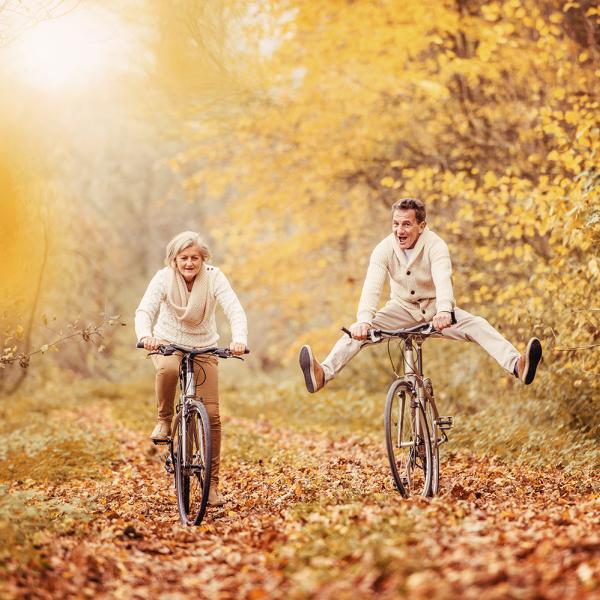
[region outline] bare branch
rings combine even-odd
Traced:
[[[19,18],[20,22],[9,25],[5,23],[3,27],[4,31],[0,30],[0,46],[7,45],[13,42],[26,31],[42,22],[60,18],[65,16],[78,8],[84,0],[55,0],[54,2],[47,0],[41,0],[33,6],[24,6],[22,2],[18,2],[15,4],[14,0],[6,0],[0,4],[0,12],[4,12]]]
[[[95,343],[94,336],[98,336],[99,338],[103,338],[103,332],[105,327],[111,327],[117,325],[125,326],[125,323],[118,321],[118,317],[112,317],[104,316],[101,322],[96,324],[93,323],[78,329],[67,335],[61,336],[48,344],[44,344],[35,350],[30,352],[23,352],[15,355],[12,351],[7,355],[0,357],[0,366],[9,365],[17,363],[24,369],[28,368],[31,357],[37,354],[44,354],[50,350],[50,348],[54,348],[73,338],[80,337],[85,341]]]
[[[568,352],[581,350],[592,349],[590,348],[600,347],[600,343],[596,344],[594,344],[583,346],[567,348],[554,348],[553,351],[556,352]]]

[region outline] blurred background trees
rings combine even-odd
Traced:
[[[249,3],[234,0],[130,2],[78,5],[55,23],[66,23],[63,40],[94,23],[107,50],[92,73],[84,66],[59,83],[28,76],[25,59],[37,42],[25,32],[2,48],[2,150],[0,173],[2,196],[2,346],[6,352],[27,352],[78,319],[81,324],[117,313],[130,325],[101,344],[70,344],[45,363],[76,375],[113,375],[120,365],[126,374],[134,363],[132,313],[150,275],[161,266],[164,243],[179,230],[195,228],[206,236],[220,265],[236,287],[250,317],[255,367],[269,371],[294,364],[298,344],[310,340],[320,357],[336,338],[338,326],[352,322],[370,250],[389,231],[389,206],[402,195],[418,196],[428,204],[430,226],[450,243],[458,305],[487,318],[519,345],[533,333],[544,339],[546,361],[534,393],[543,396],[549,420],[565,412],[568,425],[598,435],[600,312],[600,235],[598,94],[600,12],[593,1],[540,1],[365,2],[277,0]],[[488,368],[487,357],[475,348],[460,357],[443,347],[434,360],[466,375],[479,398],[493,393],[503,397],[516,393],[508,381],[491,393],[480,371]],[[0,371],[1,382],[16,376],[13,367]]]

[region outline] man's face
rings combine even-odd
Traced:
[[[406,250],[414,247],[419,237],[423,231],[426,225],[425,221],[418,223],[416,217],[415,209],[397,209],[393,214],[392,230],[399,243],[401,249]]]

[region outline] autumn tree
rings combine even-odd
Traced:
[[[301,341],[311,339],[321,352],[331,342],[331,331],[353,315],[370,248],[387,232],[388,208],[401,195],[417,195],[428,203],[430,225],[451,243],[458,304],[500,323],[509,338],[524,339],[534,332],[545,340],[548,360],[545,382],[557,399],[580,397],[583,421],[590,415],[585,403],[598,394],[598,243],[600,232],[597,161],[598,145],[598,9],[590,2],[542,2],[508,0],[501,2],[414,2],[398,3],[286,2],[264,3],[259,16],[248,11],[244,36],[263,43],[257,88],[217,123],[199,117],[188,133],[189,149],[176,156],[176,169],[202,156],[205,162],[188,180],[189,191],[199,199],[208,197],[225,208],[212,219],[211,231],[230,257],[224,263],[257,310],[255,322],[266,364],[290,358]],[[243,35],[235,49],[242,58],[248,53]]]

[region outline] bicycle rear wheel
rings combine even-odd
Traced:
[[[427,400],[425,413],[427,422],[427,427],[430,434],[432,459],[431,464],[432,469],[431,486],[429,496],[433,496],[437,495],[439,491],[440,473],[440,452],[439,447],[442,441],[442,432],[437,424],[432,404],[430,401]]]
[[[430,496],[432,477],[432,460],[431,441],[423,409],[414,394],[412,386],[407,381],[396,381],[389,387],[384,416],[384,421],[387,452],[391,470],[398,491],[405,497],[412,495]]]
[[[211,456],[210,427],[208,415],[204,406],[200,403],[194,403],[189,407],[185,420],[180,414],[177,418],[175,438],[172,443],[176,449],[175,466],[175,483],[178,507],[182,524],[187,525],[200,525],[205,513],[209,494],[211,471]],[[186,430],[185,447],[182,433],[184,426]]]

